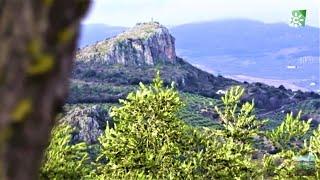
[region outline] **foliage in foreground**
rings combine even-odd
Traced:
[[[83,177],[87,176],[90,172],[89,163],[89,156],[87,152],[87,147],[85,143],[79,143],[74,145],[70,144],[71,138],[72,128],[65,124],[59,124],[53,129],[52,134],[51,141],[45,153],[45,157],[43,165],[40,170],[40,179],[78,179],[79,177]]]
[[[218,113],[222,124],[223,124],[224,128],[223,134],[234,139],[242,142],[243,143],[247,143],[251,141],[253,137],[257,136],[259,132],[259,129],[262,125],[266,121],[258,120],[254,112],[254,102],[247,102],[239,106],[240,102],[240,99],[243,95],[244,89],[239,86],[236,86],[227,91],[224,97],[222,97],[222,101],[224,105],[223,109],[219,109],[216,105],[215,109]]]
[[[111,114],[118,125],[113,129],[108,128],[105,133],[100,139],[102,147],[101,155],[107,159],[109,163],[100,165],[100,171],[102,176],[112,178],[123,178],[123,175],[131,177],[137,176],[146,178],[157,179],[166,179],[185,178],[189,179],[200,178],[225,178],[230,176],[239,177],[249,177],[255,168],[249,163],[252,156],[246,154],[249,147],[243,144],[238,144],[230,138],[224,138],[215,134],[213,130],[207,129],[201,130],[192,128],[188,126],[176,116],[182,104],[178,93],[173,86],[164,89],[162,80],[157,76],[152,85],[147,87],[142,84],[137,92],[129,94],[126,100],[121,101],[122,106],[118,108],[113,109]]]
[[[42,178],[57,179],[77,179],[82,178],[105,179],[237,179],[278,178],[278,179],[310,176],[319,177],[320,158],[320,129],[314,132],[310,140],[305,140],[304,145],[297,145],[304,137],[310,126],[310,122],[301,122],[298,116],[288,115],[280,126],[272,131],[266,133],[259,130],[265,120],[259,120],[255,115],[253,102],[240,103],[240,99],[244,92],[242,87],[234,87],[229,90],[222,99],[224,106],[220,108],[215,108],[220,117],[221,124],[223,128],[219,130],[206,128],[196,128],[186,125],[176,114],[183,105],[178,92],[172,87],[164,87],[159,73],[151,85],[147,86],[141,84],[138,90],[129,94],[126,100],[120,100],[121,106],[112,109],[111,115],[116,124],[114,128],[107,127],[104,134],[99,138],[98,159],[89,161],[86,144],[70,145],[71,131],[70,127],[60,125],[53,132],[52,140],[46,154],[46,158],[40,174]],[[254,144],[257,138],[267,138],[279,151],[272,154],[265,153],[263,159],[253,160],[253,153],[260,151]],[[302,166],[299,157],[308,154],[315,158],[315,167],[311,162],[307,162],[307,166]],[[305,168],[312,169],[306,173]]]

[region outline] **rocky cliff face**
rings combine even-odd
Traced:
[[[73,143],[80,142],[85,142],[88,144],[92,144],[97,142],[98,138],[103,132],[108,122],[108,124],[112,127],[112,123],[110,119],[107,111],[101,107],[97,105],[95,105],[91,107],[77,107],[67,113],[61,120],[61,121],[66,122],[76,129],[75,130],[73,134],[72,141]]]
[[[174,37],[170,34],[168,29],[156,22],[152,22],[148,23],[142,23],[138,24],[134,27],[127,31],[122,33],[115,37],[98,42],[95,44],[85,47],[79,51],[76,55],[76,60],[78,61],[99,63],[112,65],[112,64],[135,65],[141,66],[142,65],[154,65],[160,63],[175,63],[176,58],[175,47],[175,41]]]

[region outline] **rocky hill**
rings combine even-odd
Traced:
[[[218,20],[186,24],[170,27],[170,32],[176,39],[176,50],[178,56],[188,60],[188,62],[195,65],[203,70],[213,73],[231,77],[240,81],[257,82],[261,82],[278,87],[281,82],[287,88],[305,91],[319,91],[319,86],[314,84],[319,84],[319,45],[319,28],[307,26],[303,28],[294,28],[284,23],[266,23],[244,19],[226,19],[224,20]],[[128,28],[86,24],[82,27],[83,32],[79,46],[84,42],[88,45],[92,43],[125,31]],[[290,69],[289,66],[294,66],[298,68]],[[235,33],[235,31],[243,33]]]
[[[142,23],[117,36],[80,49],[76,55],[76,61],[72,79],[73,83],[71,94],[69,101],[73,103],[86,102],[117,102],[118,99],[123,97],[137,85],[141,82],[146,83],[151,82],[156,70],[160,70],[163,77],[169,85],[173,80],[179,89],[186,92],[190,92],[212,97],[217,97],[216,91],[241,83],[221,77],[215,77],[208,73],[194,67],[182,59],[176,56],[175,47],[175,40],[170,33],[168,29],[156,22],[151,23]],[[80,94],[77,90],[81,91]]]
[[[116,36],[85,47],[79,50],[76,55],[76,60],[73,74],[72,72],[70,95],[67,103],[76,104],[82,103],[99,104],[106,104],[111,103],[115,106],[120,98],[125,98],[128,93],[136,89],[140,81],[146,84],[151,83],[156,71],[160,70],[162,77],[167,85],[174,81],[178,89],[185,98],[188,103],[182,114],[192,124],[209,124],[214,125],[217,116],[212,111],[212,107],[206,102],[214,102],[218,105],[222,94],[231,86],[238,85],[245,87],[246,91],[243,101],[254,101],[257,108],[257,112],[260,116],[270,118],[276,117],[274,124],[277,124],[279,117],[282,117],[289,108],[295,110],[306,110],[310,113],[309,117],[320,118],[317,114],[320,110],[320,106],[316,105],[320,98],[318,94],[310,92],[293,91],[282,86],[276,87],[266,85],[262,83],[254,83],[240,82],[220,76],[215,76],[199,69],[193,66],[181,58],[176,56],[175,47],[175,39],[170,33],[168,29],[156,22],[138,24],[134,27]],[[90,136],[85,135],[88,129],[84,128],[84,124],[91,124],[90,127],[96,128],[101,125],[100,119],[98,123],[90,122],[96,118],[86,114],[94,114],[95,108],[92,108],[84,113],[79,109],[75,109],[67,114],[67,119],[74,119],[68,122],[76,121],[74,126],[78,128],[79,134],[74,139],[83,139],[89,142],[93,142],[96,135]],[[82,123],[79,123],[78,115],[86,120]],[[101,133],[96,130],[97,134]],[[320,122],[319,118],[316,122]]]
[[[214,76],[191,65],[184,60],[176,56],[175,47],[175,38],[170,34],[168,29],[156,22],[149,23],[141,23],[130,29],[116,36],[83,48],[77,52],[75,69],[73,73],[73,84],[69,102],[73,103],[86,102],[117,102],[118,98],[122,98],[140,82],[149,83],[152,79],[154,74],[157,69],[161,71],[163,77],[168,84],[172,81],[175,82],[179,90],[209,97],[219,98],[220,94],[231,86],[236,85],[243,85],[247,90],[245,100],[250,100],[255,99],[256,105],[260,108],[267,111],[279,108],[289,103],[296,103],[303,100],[319,98],[318,94],[312,93],[294,92],[283,87],[273,87],[260,83],[249,84],[240,82],[220,76]]]
[[[167,29],[158,23],[143,23],[137,25],[131,29],[122,33],[115,37],[98,42],[96,44],[88,46],[82,49],[77,53],[76,57],[77,61],[88,61],[111,65],[113,64],[134,65],[153,65],[166,62],[175,63],[176,59],[175,46],[175,41]]]

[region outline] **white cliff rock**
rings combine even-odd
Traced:
[[[139,65],[154,65],[160,63],[175,63],[176,59],[175,46],[175,41],[174,37],[170,34],[168,29],[156,22],[151,22],[149,23],[142,23],[138,24],[129,30],[115,37],[98,42],[95,44],[85,47],[77,52],[76,56],[76,60],[79,61],[99,63],[108,64]]]

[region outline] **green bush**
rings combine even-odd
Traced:
[[[53,129],[52,134],[51,141],[45,154],[43,165],[40,170],[40,179],[54,179],[58,180],[63,179],[79,179],[89,175],[90,174],[89,157],[87,151],[87,146],[83,143],[79,143],[74,145],[70,144],[72,128],[65,124],[59,124]]]
[[[300,162],[299,158],[308,154],[308,149],[306,153],[306,141],[307,143],[306,134],[310,127],[311,120],[304,122],[300,119],[301,113],[301,111],[295,118],[292,113],[286,115],[284,120],[278,127],[273,130],[265,133],[266,135],[278,149],[279,151],[277,154],[271,155],[266,154],[263,160],[264,166],[264,170],[268,172],[266,174],[274,176],[279,178],[285,179],[297,177],[301,178],[308,176],[313,176],[315,172],[310,172],[310,168],[312,170],[314,169],[313,162]],[[302,144],[303,140],[305,140],[305,145]]]
[[[284,150],[297,149],[295,146],[294,142],[301,141],[303,140],[310,127],[311,119],[306,122],[304,122],[300,120],[301,112],[299,112],[299,113],[295,118],[292,113],[287,115],[285,119],[280,126],[270,132],[267,133],[267,135],[272,142],[280,149]]]
[[[314,131],[312,137],[311,135],[309,149],[312,154],[315,158],[316,169],[317,171],[316,170],[316,175],[319,180],[320,176],[320,125],[317,130]]]
[[[222,99],[224,107],[222,108],[215,107],[215,109],[219,115],[220,120],[224,127],[224,134],[237,140],[244,142],[250,142],[253,137],[258,135],[259,129],[265,121],[259,120],[256,117],[254,113],[254,102],[249,103],[248,101],[240,106],[240,99],[243,95],[245,89],[239,86],[235,86],[228,90],[225,95]]]
[[[115,129],[107,128],[104,135],[99,139],[102,146],[102,155],[106,157],[108,162],[103,168],[103,173],[111,177],[116,178],[125,174],[132,174],[137,175],[142,173],[147,176],[156,177],[162,175],[169,175],[172,168],[176,167],[181,147],[179,141],[184,141],[183,129],[185,128],[185,124],[177,119],[175,114],[182,105],[178,94],[173,87],[169,88],[163,88],[163,83],[158,76],[154,81],[153,85],[147,87],[140,83],[140,88],[137,92],[129,94],[126,100],[121,100],[122,107],[113,108],[111,114],[116,124]]]
[[[241,103],[240,99],[245,91],[240,87],[233,87],[227,91],[222,100],[223,105],[214,108],[218,113],[222,129],[192,127],[185,123],[178,114],[184,105],[177,90],[172,85],[166,88],[158,73],[152,84],[147,86],[141,83],[138,90],[129,94],[126,99],[120,101],[120,106],[113,107],[110,114],[115,124],[113,128],[107,127],[104,134],[99,138],[99,143],[94,146],[94,156],[98,159],[90,159],[88,152],[90,148],[83,143],[75,144],[70,144],[72,128],[65,124],[61,124],[54,128],[50,144],[46,152],[44,162],[40,172],[40,179],[271,179],[320,178],[320,128],[314,132],[309,141],[304,138],[310,126],[310,121],[301,123],[300,114],[296,117],[289,113],[280,126],[269,132],[261,132],[260,127],[266,122],[255,117],[253,102]],[[278,147],[280,151],[273,154],[264,153],[264,157],[259,159],[252,159],[255,152],[264,152],[256,146],[255,140],[265,138]],[[309,153],[314,156],[316,163],[315,167],[311,164],[300,164],[298,157]],[[296,146],[297,141],[305,140],[305,145]]]
[[[113,109],[111,114],[117,126],[113,129],[107,128],[104,135],[99,139],[102,146],[101,156],[107,159],[108,163],[99,165],[100,176],[113,179],[133,177],[135,178],[142,177],[148,179],[177,179],[177,177],[190,179],[199,178],[214,178],[241,177],[246,178],[254,176],[254,167],[251,162],[251,156],[247,154],[249,147],[244,144],[238,144],[230,138],[225,138],[216,134],[214,130],[206,129],[198,129],[189,127],[181,120],[177,116],[177,111],[183,106],[178,93],[173,86],[164,89],[162,81],[158,75],[155,79],[152,85],[146,87],[142,84],[137,92],[129,94],[126,100],[121,101],[122,106]]]

